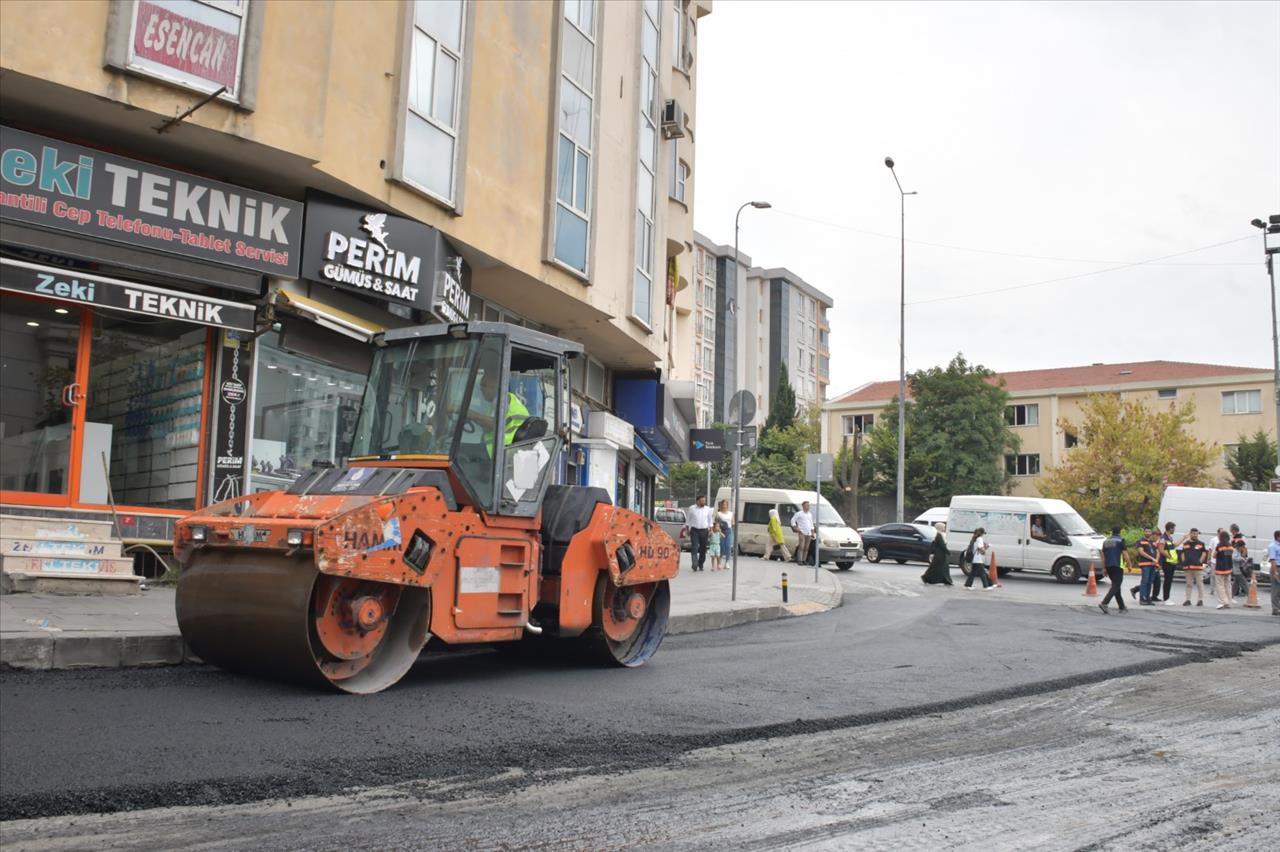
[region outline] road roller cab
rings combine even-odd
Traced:
[[[347,464],[312,470],[283,491],[252,494],[208,507],[178,522],[174,548],[181,565],[176,608],[183,636],[201,658],[226,668],[326,683],[351,692],[376,692],[404,676],[431,635],[449,644],[519,641],[529,636],[579,642],[615,664],[638,665],[653,655],[665,631],[669,601],[668,581],[678,570],[678,547],[657,525],[637,514],[612,506],[603,490],[557,484],[568,439],[569,361],[582,352],[580,345],[527,329],[493,322],[391,330],[377,342]]]

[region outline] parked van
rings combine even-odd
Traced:
[[[1025,571],[1049,572],[1062,583],[1072,583],[1087,575],[1090,562],[1099,560],[1103,539],[1067,502],[1042,498],[990,496],[956,496],[951,499],[947,523],[946,540],[950,553],[962,556],[976,527],[985,528],[985,540],[995,551],[998,572]],[[969,573],[969,566],[961,557],[960,566],[965,575]]]
[[[914,519],[913,523],[918,524],[926,524],[930,525],[941,522],[945,525],[948,519],[949,507],[944,506],[940,507],[933,507],[924,512]]]
[[[740,554],[766,556],[773,546],[767,530],[770,509],[777,509],[788,548],[794,551],[799,539],[790,526],[791,517],[799,511],[804,501],[809,501],[813,510],[814,493],[810,491],[782,489],[741,487],[739,491],[740,501],[735,541]],[[847,570],[863,556],[861,538],[853,531],[824,497],[814,512],[819,531],[820,558],[823,563],[834,562],[839,570]],[[718,491],[714,505],[718,505],[721,500],[732,500],[732,488],[722,487]]]
[[[1280,527],[1280,493],[1210,488],[1171,486],[1166,488],[1161,502],[1158,521],[1161,528],[1170,521],[1176,524],[1175,536],[1179,538],[1194,527],[1200,531],[1202,540],[1210,540],[1219,528],[1228,529],[1232,523],[1237,524],[1254,561],[1260,564],[1264,563],[1267,545],[1273,540],[1274,531]]]

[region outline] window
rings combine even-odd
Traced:
[[[770,504],[748,502],[743,505],[741,522],[745,524],[752,524],[767,525],[769,522],[769,511],[775,507]]]
[[[711,284],[706,284],[705,287],[704,303],[709,309],[714,306],[715,296],[714,286]]]
[[[819,375],[825,377],[829,375],[829,356],[824,355],[819,358]]]
[[[823,330],[819,332],[819,343],[822,348],[829,348],[829,331]]]
[[[704,318],[704,336],[709,340],[714,339],[715,331],[714,317],[710,315],[706,315]]]
[[[674,198],[682,203],[686,203],[686,189],[690,171],[688,165],[682,160],[677,162],[675,172],[675,191]]]
[[[1040,474],[1040,454],[1005,455],[1006,471],[1010,476],[1033,476]]]
[[[1038,417],[1038,404],[1020,404],[1007,406],[1005,410],[1005,419],[1008,426],[1037,426],[1039,422]]]
[[[716,274],[716,256],[711,253],[704,253],[704,275],[714,278]]]
[[[1069,432],[1064,432],[1064,448],[1073,448],[1079,444],[1078,436]]]
[[[462,88],[465,0],[431,0],[415,3],[409,58],[407,101],[402,132],[402,148],[398,178],[452,206],[455,202],[460,95]]]
[[[672,62],[674,67],[687,73],[691,71],[692,63],[690,31],[690,22],[687,14],[688,0],[673,0],[673,19],[672,23],[673,37],[673,47]]]
[[[643,0],[641,19],[641,52],[637,186],[637,207],[635,223],[635,258],[631,316],[648,327],[652,327],[653,273],[655,246],[655,196],[659,98],[657,73],[660,38],[660,4],[658,0]]]
[[[1222,392],[1222,411],[1223,415],[1242,414],[1255,414],[1261,412],[1261,390],[1244,390]]]
[[[710,348],[703,348],[703,369],[709,373],[714,371],[714,350]]]
[[[561,67],[554,182],[556,198],[553,247],[553,255],[556,260],[585,275],[588,270],[587,255],[590,219],[590,190],[592,183],[593,129],[596,59],[594,0],[564,0],[564,19],[561,26]]]
[[[1157,391],[1157,398],[1160,400],[1171,400],[1177,398],[1177,388],[1164,388]]]

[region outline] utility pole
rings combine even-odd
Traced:
[[[1273,214],[1265,224],[1261,219],[1253,219],[1251,223],[1262,231],[1265,261],[1269,279],[1269,287],[1271,314],[1271,327],[1273,342],[1273,360],[1274,374],[1273,399],[1276,408],[1277,448],[1277,464],[1274,473],[1276,477],[1280,477],[1280,326],[1277,322],[1277,306],[1274,263],[1275,254],[1280,253],[1280,214]]]
[[[896,489],[896,523],[903,523],[905,514],[905,397],[906,390],[905,373],[905,196],[918,194],[916,191],[904,192],[896,175],[894,159],[886,157],[884,163],[891,171],[900,194],[900,363],[898,400],[898,441]]]

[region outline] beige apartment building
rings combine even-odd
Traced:
[[[1010,396],[1005,418],[1022,442],[1018,454],[1005,457],[1004,464],[1012,479],[1012,495],[1039,496],[1038,481],[1041,473],[1059,463],[1077,442],[1077,437],[1059,426],[1061,420],[1082,423],[1082,409],[1091,394],[1115,393],[1125,400],[1139,400],[1151,408],[1194,401],[1196,418],[1190,432],[1198,439],[1222,449],[1211,475],[1221,485],[1227,485],[1224,455],[1238,443],[1240,435],[1251,436],[1260,430],[1276,438],[1274,372],[1264,369],[1163,361],[1140,362],[1000,373]],[[897,381],[868,383],[828,403],[824,408],[826,451],[839,452],[843,439],[873,427],[897,392]]]
[[[672,379],[691,379],[697,310],[693,242],[697,33],[713,0],[81,0],[0,2],[0,280],[5,368],[0,389],[0,511],[85,517],[117,503],[129,538],[166,540],[174,517],[218,499],[286,485],[311,466],[342,458],[375,334],[389,328],[432,321],[503,320],[584,343],[565,416],[577,438],[559,470],[562,480],[606,487],[619,504],[651,512],[654,480],[686,452],[688,423],[674,397]]]

